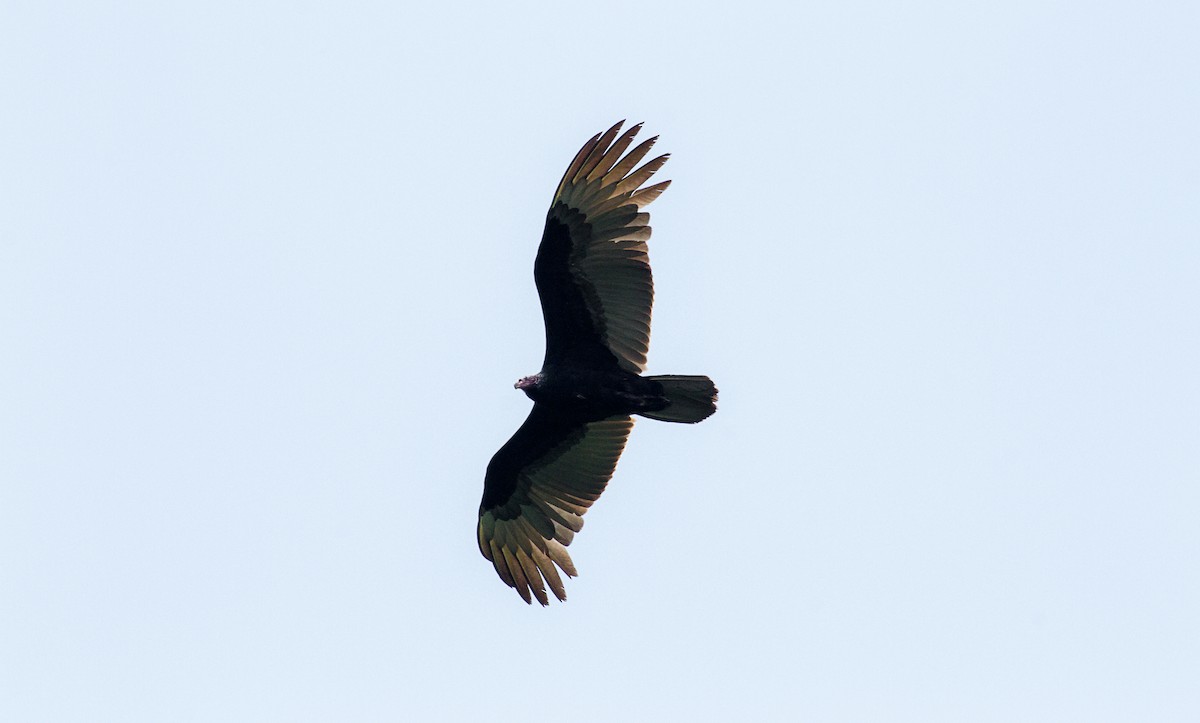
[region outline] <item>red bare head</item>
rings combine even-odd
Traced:
[[[542,377],[540,373],[534,375],[523,377],[514,384],[514,388],[525,390],[536,387],[540,384]]]

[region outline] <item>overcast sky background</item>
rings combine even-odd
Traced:
[[[0,719],[52,721],[479,720],[1194,721],[1200,718],[1200,67],[1198,5],[1185,2],[829,3],[456,5],[380,3],[3,3],[0,21]],[[570,550],[580,570],[565,604],[527,607],[477,552],[474,529],[485,464],[529,411],[512,381],[539,368],[544,340],[531,270],[546,208],[558,179],[583,140],[624,117],[659,135],[673,186],[651,207],[656,298],[650,373],[709,373],[722,389],[719,414],[697,427],[639,421],[613,481]]]

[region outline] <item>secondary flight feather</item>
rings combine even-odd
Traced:
[[[632,414],[669,422],[696,423],[716,412],[717,389],[709,377],[697,375],[642,376],[649,344],[653,284],[646,243],[651,235],[648,213],[642,211],[669,186],[670,180],[644,186],[669,158],[664,154],[637,166],[649,153],[658,137],[647,139],[628,151],[642,125],[636,125],[621,133],[622,122],[586,142],[566,170],[554,194],[533,268],[547,335],[542,370],[515,383],[535,402],[528,418],[488,464],[477,530],[479,548],[504,582],[515,589],[527,603],[548,604],[547,587],[561,602],[567,597],[560,572],[572,577],[578,574],[566,549],[583,524],[582,517],[605,489],[633,426]]]

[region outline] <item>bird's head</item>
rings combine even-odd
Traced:
[[[529,391],[538,387],[542,381],[542,376],[541,373],[524,377],[515,382],[514,388],[524,390],[528,393]]]

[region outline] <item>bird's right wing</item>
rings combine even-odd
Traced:
[[[543,605],[549,604],[544,580],[559,601],[567,599],[563,583],[555,565],[569,576],[577,574],[566,547],[583,525],[582,516],[603,492],[634,424],[628,415],[590,422],[575,422],[536,404],[524,424],[494,456],[488,466],[477,531],[479,548],[484,556],[492,562],[500,578],[530,603],[532,594]]]

